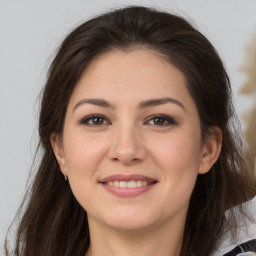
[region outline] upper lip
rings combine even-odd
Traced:
[[[125,181],[140,180],[150,182],[155,182],[158,180],[149,177],[147,176],[136,174],[129,174],[131,175],[123,174],[113,174],[115,175],[111,175],[99,180],[100,183],[105,183],[113,181]]]

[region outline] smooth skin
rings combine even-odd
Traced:
[[[198,175],[202,175],[208,172],[218,157],[221,149],[221,131],[216,126],[211,129],[215,132],[202,141],[199,116],[196,106],[186,87],[186,80],[184,74],[157,52],[146,49],[132,49],[125,51],[113,50],[96,57],[87,67],[76,86],[69,102],[65,119],[63,134],[52,134],[51,139],[53,148],[62,173],[67,176],[72,190],[78,201],[88,214],[91,244],[86,256],[126,256],[131,255],[142,256],[176,256],[180,254],[184,227],[191,194]],[[120,197],[109,192],[99,181],[112,174],[139,174],[152,178],[158,182],[149,191],[133,197]]]

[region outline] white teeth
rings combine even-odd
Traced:
[[[128,186],[126,187],[131,188],[136,188],[136,181],[129,181],[128,184]]]
[[[120,181],[120,188],[127,188],[128,184],[126,181]]]
[[[140,180],[139,179],[136,183],[137,188],[138,187],[142,187],[142,181]]]
[[[138,181],[133,180],[131,181],[113,181],[107,182],[107,185],[113,187],[128,188],[132,188],[143,187],[148,185],[148,182],[147,181],[137,180]]]
[[[120,185],[119,181],[114,181],[114,185],[113,183],[114,187],[121,187],[118,185]],[[110,184],[109,183],[109,185],[110,185]]]

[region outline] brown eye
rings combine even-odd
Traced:
[[[166,124],[166,120],[164,118],[160,117],[157,117],[153,119],[154,124],[157,125],[165,125]]]
[[[108,121],[107,120],[104,116],[98,115],[91,115],[82,119],[80,123],[84,125],[93,126],[98,126],[107,125],[111,123]]]
[[[92,119],[87,123],[90,123],[94,125],[100,125],[104,124],[104,119],[99,117],[96,117]]]
[[[168,126],[177,124],[177,122],[171,117],[167,115],[157,115],[152,117],[148,120],[148,122],[147,123],[151,125],[160,126]]]

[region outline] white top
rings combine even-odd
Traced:
[[[245,206],[246,212],[248,211],[250,217],[251,217],[250,221],[249,219],[245,218],[238,212],[238,219],[239,221],[237,229],[237,237],[236,241],[233,240],[231,234],[232,230],[226,230],[223,234],[221,238],[217,247],[219,248],[210,256],[221,256],[231,251],[240,244],[244,243],[251,240],[256,239],[256,197],[253,198],[253,199],[243,204]],[[256,256],[256,252],[246,252],[236,255],[239,256]]]

